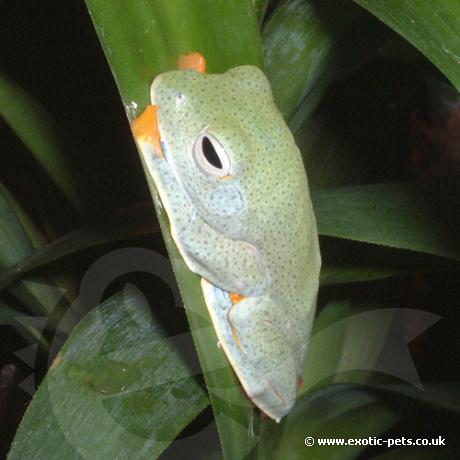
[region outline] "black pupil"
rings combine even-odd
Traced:
[[[204,156],[208,162],[209,163],[213,166],[219,169],[222,169],[222,164],[218,155],[212,143],[209,139],[209,138],[205,136],[205,137],[202,138],[202,151]]]

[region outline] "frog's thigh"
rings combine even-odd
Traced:
[[[271,321],[269,312],[276,307],[268,297],[262,296],[246,299],[234,305],[228,313],[228,318],[240,347],[247,358],[249,366],[255,368],[262,377],[265,383],[263,392],[259,394],[251,394],[252,382],[242,383],[252,400],[265,412],[273,418],[278,419],[284,416],[293,406],[296,396],[296,368],[292,350],[281,333]]]

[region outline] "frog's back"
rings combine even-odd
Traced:
[[[260,256],[267,268],[269,280],[267,291],[277,308],[273,318],[284,333],[294,352],[299,372],[302,366],[315,309],[321,263],[316,222],[311,202],[307,178],[301,155],[291,132],[274,105],[272,96],[265,98],[259,98],[255,105],[257,114],[246,113],[245,125],[251,126],[251,137],[257,140],[254,145],[259,146],[247,154],[253,156],[249,162],[250,172],[245,179],[245,189],[248,208],[242,228],[248,230],[241,237],[252,244],[258,249]]]

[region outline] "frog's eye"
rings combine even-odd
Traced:
[[[208,175],[219,177],[228,175],[230,168],[230,159],[223,146],[212,134],[204,132],[200,134],[196,139],[193,146],[193,155],[195,163],[201,171]]]

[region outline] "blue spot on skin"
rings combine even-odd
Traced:
[[[240,190],[234,186],[225,185],[216,189],[211,193],[209,201],[209,210],[213,213],[219,216],[232,216],[241,213],[244,208],[243,198]]]

